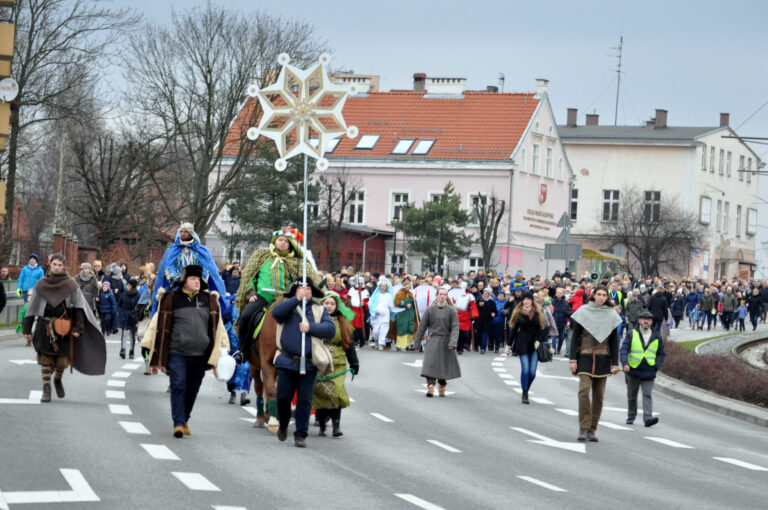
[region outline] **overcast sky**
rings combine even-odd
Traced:
[[[658,108],[667,109],[669,125],[716,126],[721,112],[731,113],[731,125],[743,136],[768,136],[768,105],[748,120],[768,99],[768,66],[764,65],[768,38],[764,27],[768,16],[768,2],[739,0],[723,1],[593,1],[551,0],[547,2],[520,2],[513,0],[408,0],[369,1],[249,0],[211,1],[242,11],[260,9],[275,15],[300,18],[314,25],[320,37],[327,40],[333,50],[332,66],[381,76],[381,90],[411,88],[413,72],[425,72],[429,75],[467,77],[469,89],[484,89],[486,85],[498,85],[500,72],[505,75],[504,91],[534,91],[536,78],[550,79],[550,96],[557,120],[563,123],[567,107],[579,108],[579,125],[587,112],[600,114],[600,124],[613,124],[616,95],[616,58],[610,57],[623,34],[622,86],[618,112],[618,124],[642,124]],[[130,3],[152,23],[169,24],[172,9],[206,5],[206,0],[134,0]],[[766,159],[768,146],[753,146]]]

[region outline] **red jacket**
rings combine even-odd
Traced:
[[[576,292],[574,296],[568,301],[571,306],[574,313],[580,307],[584,304],[585,294],[583,289],[579,288]]]
[[[457,310],[458,317],[459,321],[459,329],[462,331],[468,331],[472,329],[471,319],[476,319],[479,315],[477,307],[475,301],[471,301],[468,306],[466,311]]]

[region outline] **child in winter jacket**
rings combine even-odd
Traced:
[[[739,331],[745,331],[745,321],[747,314],[748,310],[746,306],[746,301],[742,299],[739,307],[735,311],[737,317],[739,321]]]
[[[121,344],[120,357],[125,359],[128,336],[131,341],[130,347],[129,358],[134,360],[134,351],[136,339],[137,327],[137,321],[134,312],[140,297],[138,290],[138,282],[134,279],[130,279],[127,283],[127,288],[126,292],[118,294],[117,303],[118,322],[122,331],[121,336]]]
[[[107,281],[102,282],[102,287],[101,291],[96,299],[99,312],[101,328],[102,334],[106,337],[112,330],[113,316],[117,311],[117,305],[115,297],[111,290],[111,284]]]
[[[703,329],[704,316],[701,310],[701,304],[696,304],[694,309],[689,312],[689,316],[694,326],[693,327],[699,330]]]

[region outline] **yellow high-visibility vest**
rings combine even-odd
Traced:
[[[641,363],[644,358],[649,366],[654,366],[656,362],[656,356],[658,349],[659,343],[658,339],[654,339],[644,350],[641,336],[637,330],[633,330],[633,335],[628,358],[628,363],[631,368],[637,368]]]

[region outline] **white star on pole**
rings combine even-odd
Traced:
[[[316,167],[321,171],[328,169],[328,160],[324,158],[325,150],[331,140],[346,134],[349,138],[355,138],[358,134],[358,129],[354,126],[347,126],[341,114],[348,94],[349,88],[331,82],[326,71],[331,58],[326,53],[321,56],[316,64],[305,70],[289,65],[290,57],[284,52],[277,58],[282,67],[275,83],[262,89],[253,84],[247,91],[250,96],[258,99],[263,112],[259,126],[248,128],[247,137],[254,141],[261,135],[273,140],[281,157],[275,162],[275,168],[279,171],[284,171],[287,167],[287,160],[299,154],[304,154],[317,160]],[[318,140],[317,147],[309,140],[314,138]]]

